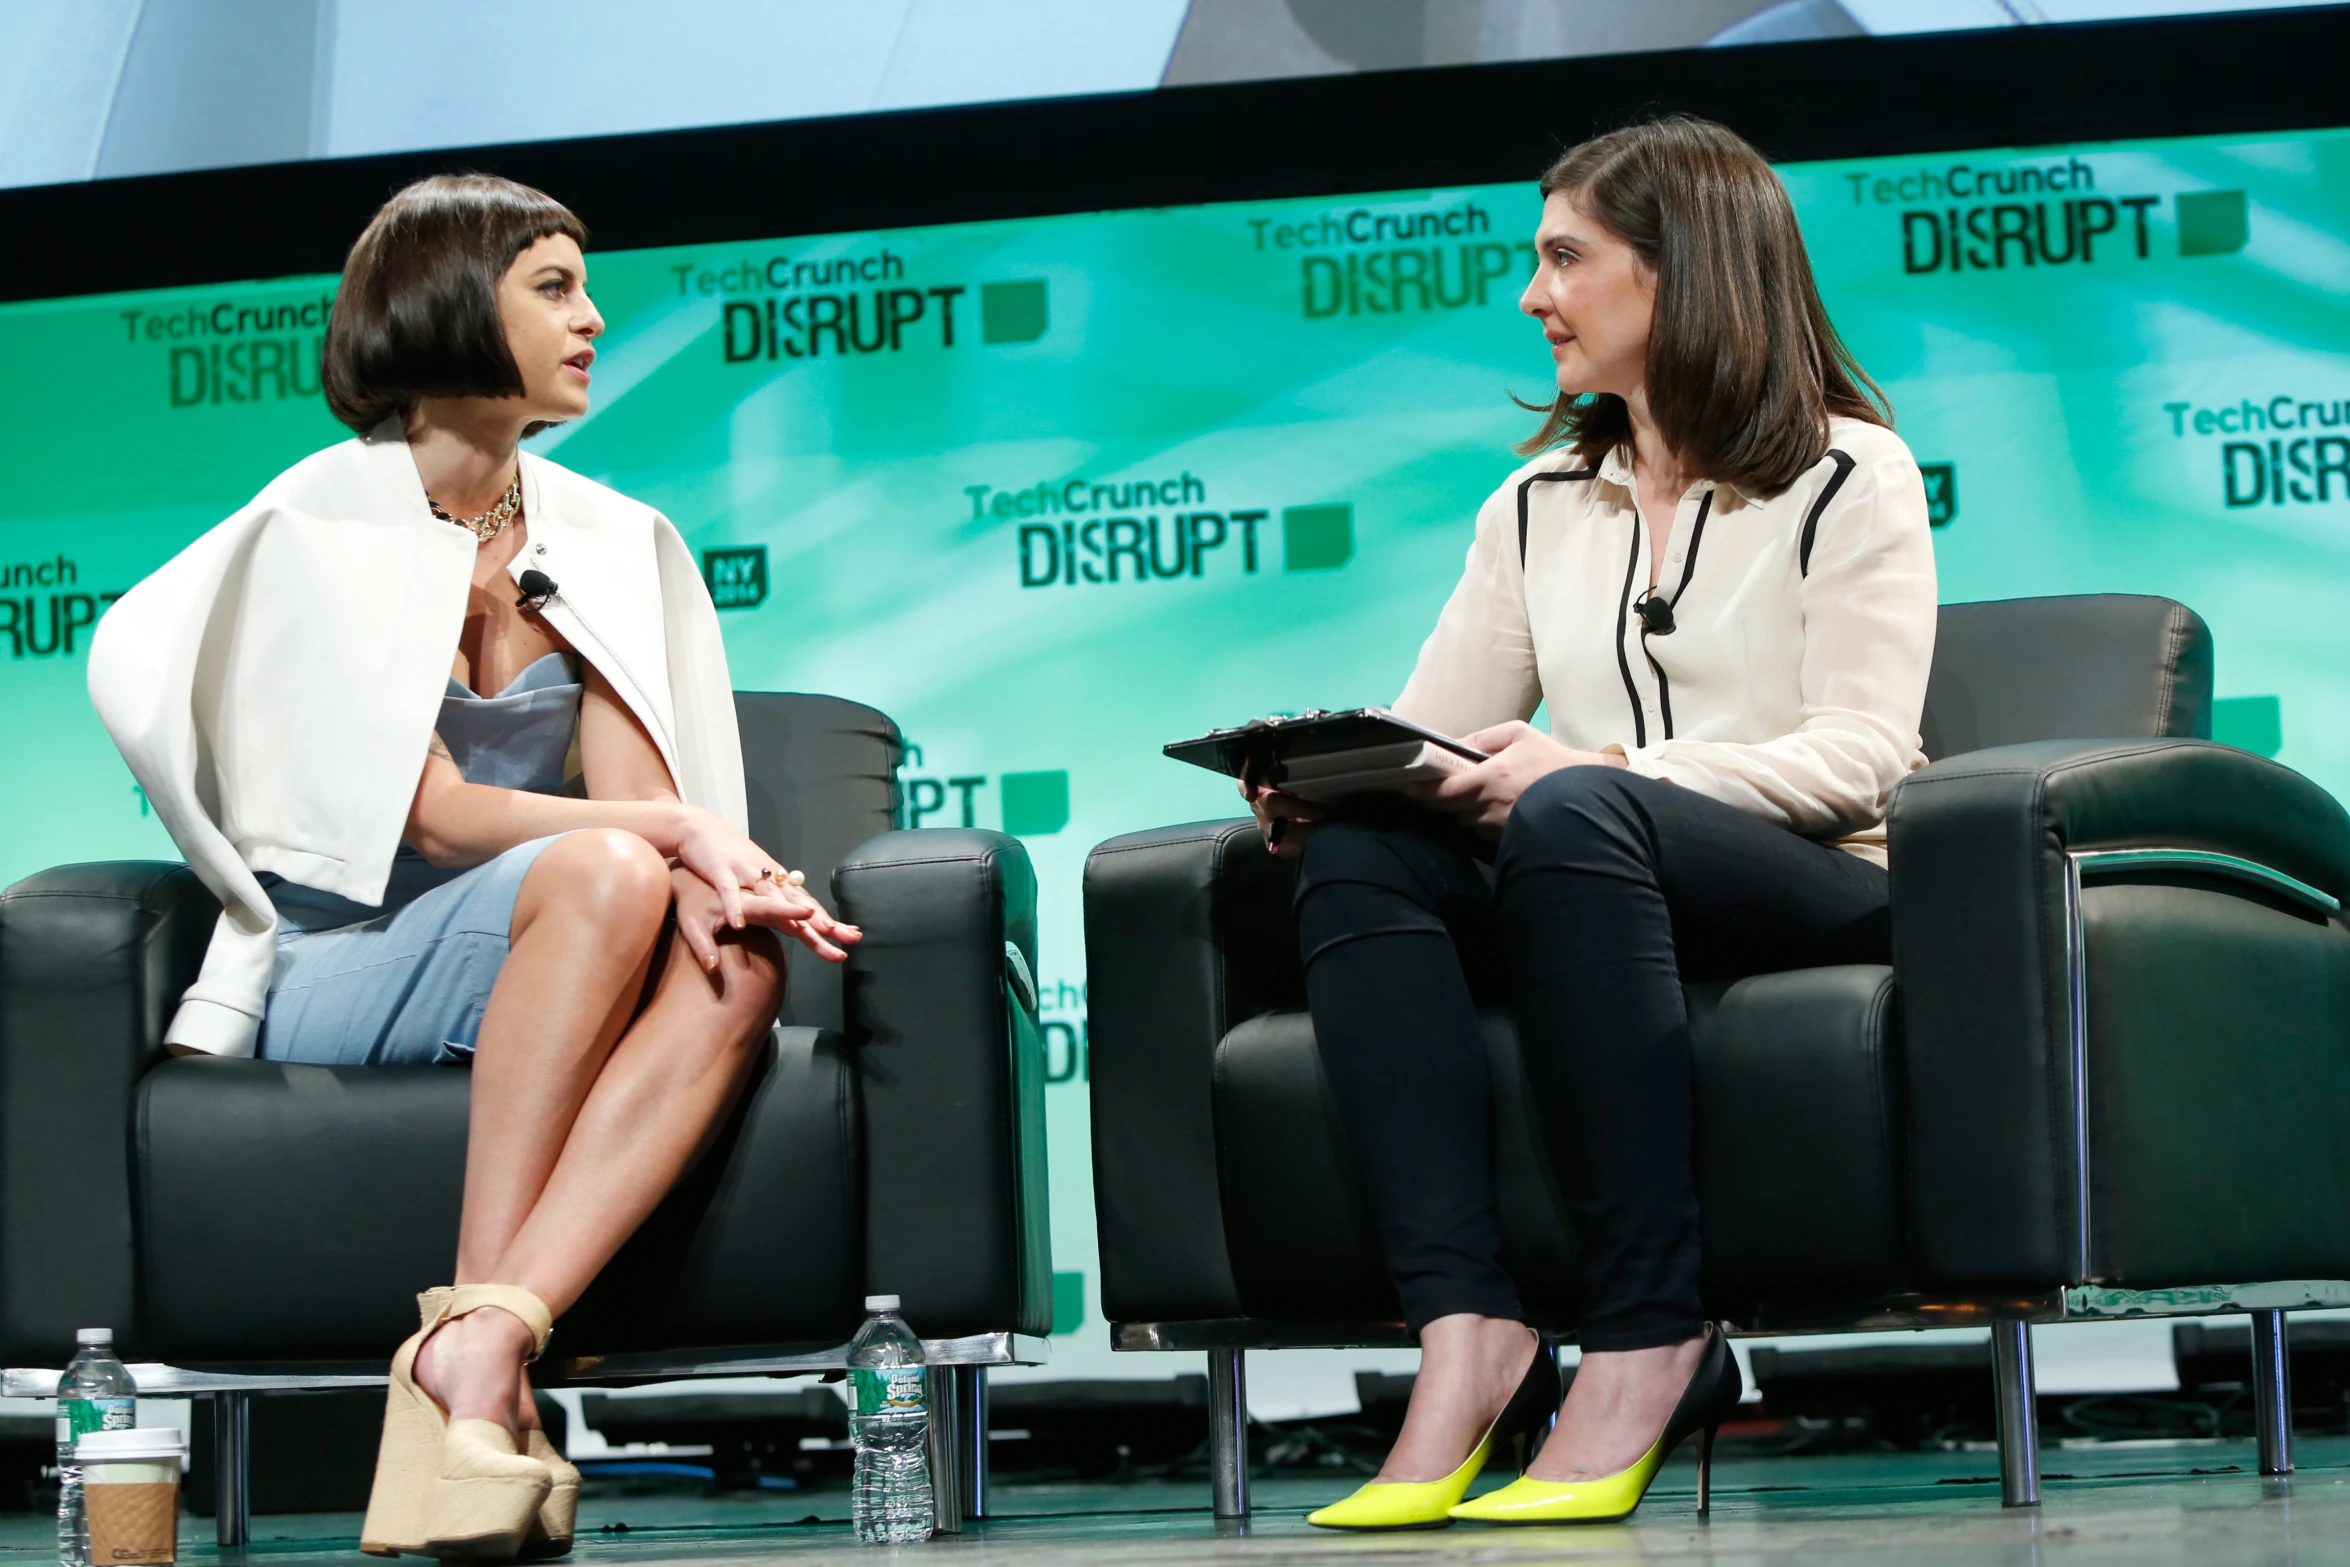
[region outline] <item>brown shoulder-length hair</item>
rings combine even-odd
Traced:
[[[493,175],[465,174],[428,177],[402,188],[376,214],[350,251],[327,326],[322,377],[325,400],[338,420],[364,435],[392,415],[404,415],[424,396],[521,396],[525,388],[505,336],[497,285],[517,257],[539,238],[563,233],[585,248],[588,231],[566,207],[538,190]]]
[[[1656,294],[1645,376],[1647,399],[1661,436],[1693,474],[1768,496],[1781,493],[1825,454],[1831,415],[1890,424],[1890,405],[1837,335],[1822,304],[1791,202],[1771,167],[1747,141],[1719,124],[1685,115],[1629,125],[1571,148],[1545,172],[1539,186],[1545,197],[1563,193],[1581,211],[1629,244],[1654,274]],[[1564,441],[1589,465],[1632,438],[1628,409],[1619,396],[1561,394],[1549,405],[1541,429],[1517,449],[1529,455]]]

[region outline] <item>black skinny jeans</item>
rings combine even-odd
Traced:
[[[1516,1286],[1502,1268],[1491,1149],[1491,1085],[1471,999],[1471,979],[1509,994],[1540,1126],[1579,1240],[1584,1296],[1578,1336],[1585,1350],[1624,1350],[1677,1342],[1703,1330],[1698,1213],[1693,1174],[1693,1066],[1682,983],[1818,965],[1888,960],[1887,876],[1881,868],[1679,787],[1611,767],[1584,766],[1544,776],[1518,800],[1489,868],[1469,835],[1414,808],[1321,824],[1305,845],[1296,901],[1308,999],[1323,1060],[1410,1327],[1459,1311],[1524,1320]]]

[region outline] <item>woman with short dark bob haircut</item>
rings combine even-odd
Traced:
[[[1244,783],[1275,853],[1302,854],[1295,906],[1315,1034],[1396,1289],[1424,1355],[1403,1428],[1376,1480],[1311,1518],[1329,1528],[1428,1527],[1455,1517],[1530,1524],[1623,1517],[1683,1436],[1702,1432],[1700,1502],[1713,1430],[1742,1396],[1740,1371],[1701,1300],[1690,1037],[1682,984],[1775,970],[1889,960],[1883,815],[1895,785],[1923,762],[1918,732],[1935,625],[1937,587],[1919,470],[1823,311],[1788,195],[1755,149],[1721,126],[1679,116],[1618,130],[1571,149],[1543,175],[1537,270],[1520,303],[1549,344],[1558,390],[1520,468],[1484,503],[1461,576],[1395,709],[1491,754],[1383,810],[1330,810]],[[1522,1087],[1490,1080],[1471,995],[1486,984],[1509,995],[1540,1129],[1579,1239],[1581,1366],[1540,1454],[1516,1483],[1460,1502],[1493,1447],[1538,1433],[1557,1405],[1557,1382],[1520,1300],[1520,1283],[1556,1299],[1572,1281],[1515,1279],[1501,1266],[1489,1123],[1494,1098]],[[1547,703],[1547,734],[1526,722]]]
[[[856,939],[748,838],[731,688],[713,608],[679,533],[656,511],[517,448],[525,434],[585,414],[601,319],[588,295],[583,225],[555,200],[501,178],[426,178],[393,196],[353,246],[328,328],[322,383],[331,409],[357,436],[303,460],[121,599],[102,623],[89,672],[95,704],[175,840],[225,908],[204,965],[166,1033],[174,1049],[342,1066],[470,1065],[470,1126],[454,1284],[420,1296],[421,1329],[397,1350],[364,1551],[491,1558],[561,1554],[571,1543],[578,1477],[540,1432],[526,1369],[560,1316],[702,1152],[760,1054],[779,1009],[786,936],[837,962]]]

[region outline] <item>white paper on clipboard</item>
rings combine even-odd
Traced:
[[[1290,760],[1285,765],[1285,777],[1278,787],[1285,792],[1320,804],[1368,794],[1399,793],[1412,784],[1437,780],[1477,764],[1458,754],[1426,742],[1411,743]]]

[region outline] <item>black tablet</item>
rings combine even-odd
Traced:
[[[1296,776],[1313,778],[1405,768],[1429,746],[1474,763],[1487,759],[1487,754],[1458,740],[1403,718],[1386,709],[1375,707],[1336,712],[1314,710],[1298,715],[1263,718],[1164,746],[1167,757],[1238,778],[1253,764],[1257,778],[1278,786]]]

